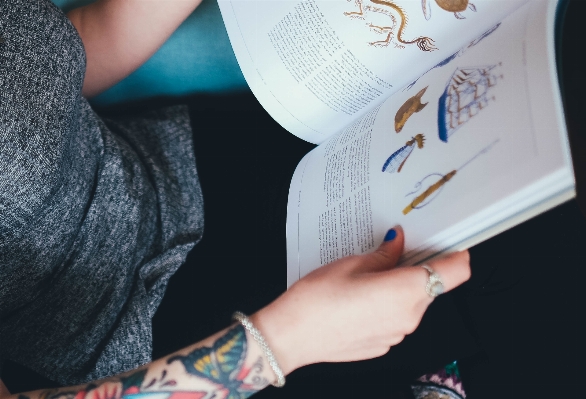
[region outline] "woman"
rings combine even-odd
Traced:
[[[0,4],[0,112],[0,356],[21,363],[62,384],[83,384],[58,390],[23,393],[25,397],[89,396],[116,398],[144,392],[173,392],[182,396],[209,397],[215,393],[227,397],[247,397],[292,370],[314,362],[359,360],[381,355],[415,328],[432,299],[424,289],[430,272],[422,268],[393,268],[402,252],[403,236],[400,228],[391,229],[377,253],[342,259],[311,274],[250,319],[271,348],[272,354],[252,336],[245,320],[178,352],[130,372],[103,380],[87,382],[131,370],[150,361],[151,321],[169,278],[202,234],[202,198],[195,169],[189,122],[185,107],[168,108],[130,119],[99,119],[83,97],[92,97],[120,80],[146,61],[200,2],[189,0],[175,2],[128,0],[102,0],[64,15],[48,0],[17,0]],[[466,252],[430,263],[448,291],[469,278],[470,270]],[[6,389],[1,389],[0,396],[10,396]],[[267,363],[274,357],[280,366]]]

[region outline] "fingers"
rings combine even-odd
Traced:
[[[367,255],[368,260],[360,265],[360,272],[377,272],[391,269],[396,265],[403,252],[404,244],[404,234],[402,228],[399,226],[395,226],[387,232],[383,241],[379,247],[374,253]]]
[[[387,271],[392,270],[397,263],[404,250],[404,234],[401,226],[396,226],[387,232],[383,242],[375,252],[364,256],[363,261],[359,262],[355,270],[361,273],[367,273]],[[427,262],[440,276],[442,280],[444,288],[444,292],[448,292],[468,280],[471,276],[469,251],[462,251],[464,252],[453,253],[439,259]],[[421,273],[424,288],[429,274],[423,268],[419,268],[420,270],[416,273]]]
[[[469,251],[463,251],[447,255],[446,257],[428,262],[426,263],[441,277],[444,287],[444,292],[447,292],[455,288],[468,280],[471,276]],[[427,279],[427,272],[422,270],[425,274]]]

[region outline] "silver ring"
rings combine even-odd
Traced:
[[[429,265],[422,265],[421,267],[425,269],[428,273],[428,280],[425,288],[426,292],[430,297],[434,298],[444,293],[444,285],[441,278],[439,274],[434,271]]]

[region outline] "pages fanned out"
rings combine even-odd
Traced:
[[[557,1],[506,1],[476,0],[472,2],[365,0],[345,1],[273,1],[219,0],[219,4],[235,52],[250,87],[266,110],[287,130],[305,140],[321,144],[303,158],[292,179],[288,208],[287,237],[289,285],[319,266],[348,255],[373,251],[389,228],[399,224],[405,229],[406,251],[401,262],[412,265],[449,251],[462,250],[575,196],[574,181],[555,66],[554,29]],[[464,8],[448,9],[447,4],[465,4]]]
[[[446,12],[435,4],[431,4],[428,21],[420,1],[360,0],[349,2],[345,0],[219,0],[219,5],[234,51],[249,86],[265,109],[286,129],[306,141],[320,143],[375,107],[431,67],[441,62],[528,0],[475,0],[472,6],[458,14],[462,19],[458,19],[453,12]]]

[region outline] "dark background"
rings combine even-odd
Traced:
[[[586,288],[586,221],[575,199],[471,249],[473,279],[452,293],[438,298],[429,309],[419,329],[384,357],[367,362],[313,365],[290,374],[284,389],[269,388],[255,396],[259,398],[352,398],[372,395],[379,398],[399,398],[410,380],[458,359],[468,398],[517,398],[584,397],[580,383],[585,372],[586,330],[583,323]],[[297,163],[313,146],[289,134],[268,116],[250,92],[231,96],[200,96],[183,99],[190,107],[198,167],[205,201],[205,232],[203,238],[171,281],[166,295],[154,319],[154,359],[199,340],[227,326],[235,309],[251,314],[276,298],[286,287],[285,223],[288,183]],[[560,67],[568,127],[570,131],[580,200],[586,197],[582,194],[586,155],[586,125],[583,95],[586,84],[581,61],[583,26],[582,18],[586,13],[586,1],[569,1],[569,9],[558,36],[561,43]],[[15,364],[6,362],[1,377],[12,392],[51,387],[55,384]],[[177,103],[176,99],[157,99],[114,109],[100,109],[100,113],[110,116],[146,108]]]

